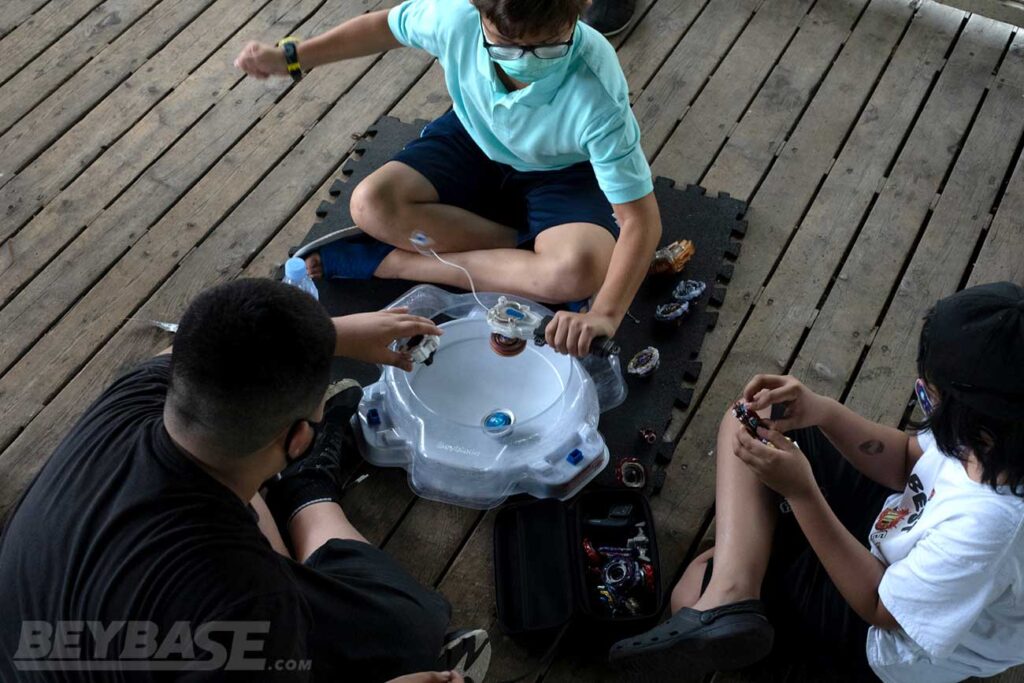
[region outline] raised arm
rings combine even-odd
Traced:
[[[302,42],[297,46],[299,62],[304,71],[333,62],[375,54],[402,46],[391,31],[388,22],[388,10],[380,10],[355,17],[320,35]],[[288,71],[283,48],[259,42],[249,42],[235,61],[236,66],[251,76],[262,79],[272,76],[288,76]]]

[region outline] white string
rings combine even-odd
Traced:
[[[425,249],[413,239],[409,239],[413,245],[415,250],[422,255],[426,256],[431,255],[443,264],[462,271],[466,276],[469,282],[471,292],[477,303],[486,311],[490,309],[481,301],[478,295],[473,278],[469,271],[464,267],[458,264],[448,261],[443,258],[432,248],[428,247]],[[420,233],[424,238],[429,239],[427,236]]]

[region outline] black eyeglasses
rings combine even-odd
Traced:
[[[504,61],[519,59],[528,51],[540,59],[557,59],[567,55],[573,43],[575,32],[575,24],[573,28],[573,32],[567,42],[537,45],[498,45],[488,42],[481,23],[481,32],[484,48],[493,60]]]

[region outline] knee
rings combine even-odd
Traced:
[[[549,293],[551,300],[558,303],[577,301],[591,297],[599,290],[603,282],[607,266],[601,263],[594,255],[585,250],[578,250],[561,254],[551,259],[545,275],[546,282],[544,287]]]
[[[401,208],[401,200],[396,190],[387,182],[370,177],[361,182],[353,191],[350,206],[351,215],[357,226],[371,236],[381,239],[388,235],[389,229],[396,224]]]
[[[719,435],[728,437],[735,433],[740,429],[741,425],[737,419],[733,411],[733,404],[729,404],[726,409],[720,422],[719,429]]]

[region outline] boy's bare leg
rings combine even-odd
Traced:
[[[458,207],[439,203],[439,196],[433,185],[422,174],[401,162],[390,161],[362,181],[353,192],[351,203],[351,214],[359,228],[376,239],[406,251],[414,250],[408,239],[414,231],[422,231],[434,241],[434,248],[439,252],[458,252],[498,248],[514,248],[516,244],[516,230]]]
[[[688,606],[701,611],[746,599],[759,598],[771,551],[772,538],[776,522],[776,512],[771,502],[770,492],[733,453],[733,444],[736,433],[742,427],[729,410],[720,424],[716,452],[716,542],[712,577],[704,595],[691,604],[686,604],[693,598],[693,581],[697,573],[688,571],[672,593],[672,611]]]
[[[292,541],[295,559],[300,562],[304,562],[318,549],[332,539],[367,541],[354,526],[350,523],[339,505],[333,502],[323,502],[309,505],[296,513],[289,523],[289,535]]]
[[[468,269],[478,290],[507,292],[545,303],[560,303],[584,299],[596,293],[603,282],[616,241],[604,227],[588,223],[572,223],[547,229],[536,237],[534,251],[510,248],[494,248],[442,254],[444,259]],[[375,274],[382,278],[398,278],[468,288],[467,278],[463,272],[442,263],[433,257],[397,250],[387,255]]]

